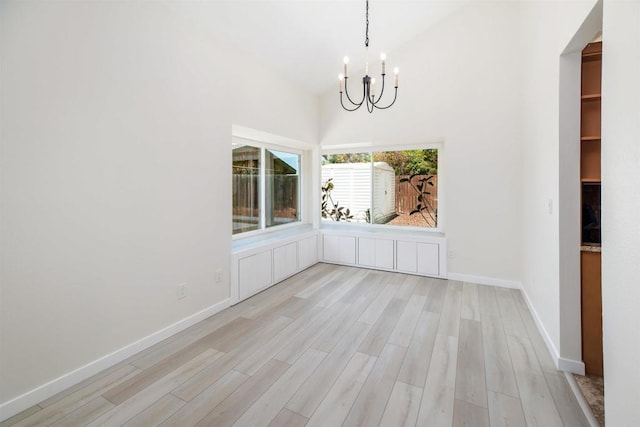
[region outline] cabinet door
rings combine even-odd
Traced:
[[[273,262],[274,284],[293,274],[297,271],[297,243],[293,242],[284,246],[273,249]]]
[[[340,237],[332,235],[323,235],[323,260],[330,262],[340,262]]]
[[[417,272],[421,274],[439,276],[439,245],[434,243],[417,243]]]
[[[417,256],[416,251],[417,246],[416,242],[402,241],[396,241],[396,267],[398,271],[417,272]]]
[[[375,239],[375,266],[381,268],[390,269],[394,269],[394,241],[386,239]]]
[[[602,274],[601,267],[601,253],[581,251],[581,296],[582,348],[583,350],[582,355],[585,365],[586,372],[595,375],[602,376],[603,372],[603,346],[602,323],[602,303],[601,278]]]
[[[238,273],[239,295],[241,300],[256,292],[268,286],[272,283],[272,251],[270,250],[240,259],[238,263]]]
[[[356,238],[351,236],[323,235],[323,259],[329,262],[332,262],[344,264],[355,264],[356,258]]]
[[[316,263],[318,257],[317,236],[312,236],[307,238],[306,238],[299,241],[298,244],[299,269],[301,270],[306,268]]]
[[[379,239],[364,237],[360,237],[358,240],[358,265],[389,269],[393,269],[394,265],[394,261],[393,257],[394,253],[393,246],[393,240],[385,239]]]
[[[376,239],[360,237],[358,240],[358,264],[364,266],[368,266],[372,267],[376,266]]]

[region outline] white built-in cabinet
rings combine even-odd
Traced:
[[[318,239],[317,232],[309,227],[297,232],[279,233],[264,237],[256,237],[234,242],[231,263],[231,294],[233,301],[241,301],[293,275],[318,262]]]
[[[278,282],[294,274],[298,268],[298,242],[293,242],[288,244],[274,248],[273,251],[273,281]]]
[[[231,298],[235,301],[241,301],[321,261],[331,263],[443,278],[447,278],[446,259],[446,238],[440,233],[418,232],[410,232],[399,230],[370,231],[366,229],[344,227],[315,230],[309,226],[281,232],[234,241],[231,262]]]
[[[388,269],[394,269],[394,240],[390,239],[386,239],[365,237],[358,237],[358,265],[366,267],[370,267]]]
[[[353,236],[329,235],[323,235],[323,259],[328,262],[351,265],[356,264],[356,238]]]
[[[318,261],[318,239],[317,234],[315,232],[311,235],[298,240],[298,270],[302,270],[307,268],[317,263]]]
[[[322,229],[322,261],[330,263],[349,265],[435,277],[446,278],[446,239],[441,233],[407,232],[403,230],[364,231],[342,228]]]
[[[238,260],[238,275],[239,295],[249,296],[270,285],[272,281],[272,251],[268,250],[244,257]]]
[[[431,276],[440,276],[440,269],[439,244],[437,243],[398,240],[396,243],[397,256],[396,258],[397,262],[396,269],[401,272],[416,273]]]

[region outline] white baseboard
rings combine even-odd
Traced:
[[[552,341],[538,314],[533,305],[525,289],[522,287],[521,291],[528,308],[531,313],[538,330],[543,338],[548,350],[557,369],[559,369],[559,362],[560,358],[559,353]]]
[[[583,361],[579,361],[570,359],[566,359],[561,357],[558,360],[557,368],[562,371],[575,374],[581,375],[585,375],[585,365]]]
[[[524,297],[524,299],[531,313],[535,323],[539,331],[543,338],[549,352],[555,365],[558,370],[568,372],[584,375],[585,369],[583,361],[568,359],[560,357],[558,352],[540,318],[524,288],[521,291]]]
[[[223,310],[231,305],[231,297],[222,301],[181,320],[139,340],[89,363],[77,369],[38,387],[0,405],[0,422],[20,412],[110,367],[195,324]]]
[[[488,277],[471,275],[455,273],[448,273],[447,279],[451,280],[460,281],[479,284],[484,285],[494,286],[506,288],[517,289],[521,289],[522,287],[520,282]]]

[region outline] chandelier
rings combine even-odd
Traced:
[[[372,78],[368,75],[369,71],[368,56],[369,38],[368,34],[369,26],[369,2],[366,0],[366,20],[365,43],[365,51],[366,55],[365,62],[365,74],[362,80],[363,86],[363,92],[362,99],[358,102],[353,101],[348,92],[348,77],[347,66],[349,61],[348,57],[344,56],[344,73],[339,75],[339,84],[340,102],[343,108],[348,111],[353,111],[358,110],[364,103],[369,113],[372,113],[374,109],[386,109],[392,106],[395,102],[397,97],[399,68],[394,68],[395,79],[394,84],[394,97],[392,102],[385,106],[378,105],[383,95],[385,87],[385,64],[386,56],[383,52],[380,57],[381,61],[381,79],[379,95],[376,98],[376,79]],[[345,106],[343,97],[343,91],[349,103]]]

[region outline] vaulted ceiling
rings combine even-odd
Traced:
[[[260,59],[282,73],[287,78],[316,93],[320,93],[337,85],[337,76],[342,70],[342,59],[345,55],[350,57],[353,70],[364,69],[365,0],[218,0],[214,1],[174,1],[168,3],[179,13],[184,13],[202,30]],[[369,0],[369,12],[370,62],[377,74],[380,52],[387,52],[389,72],[393,66],[403,67],[393,59],[393,50],[423,32],[432,25],[466,4],[469,0]]]

